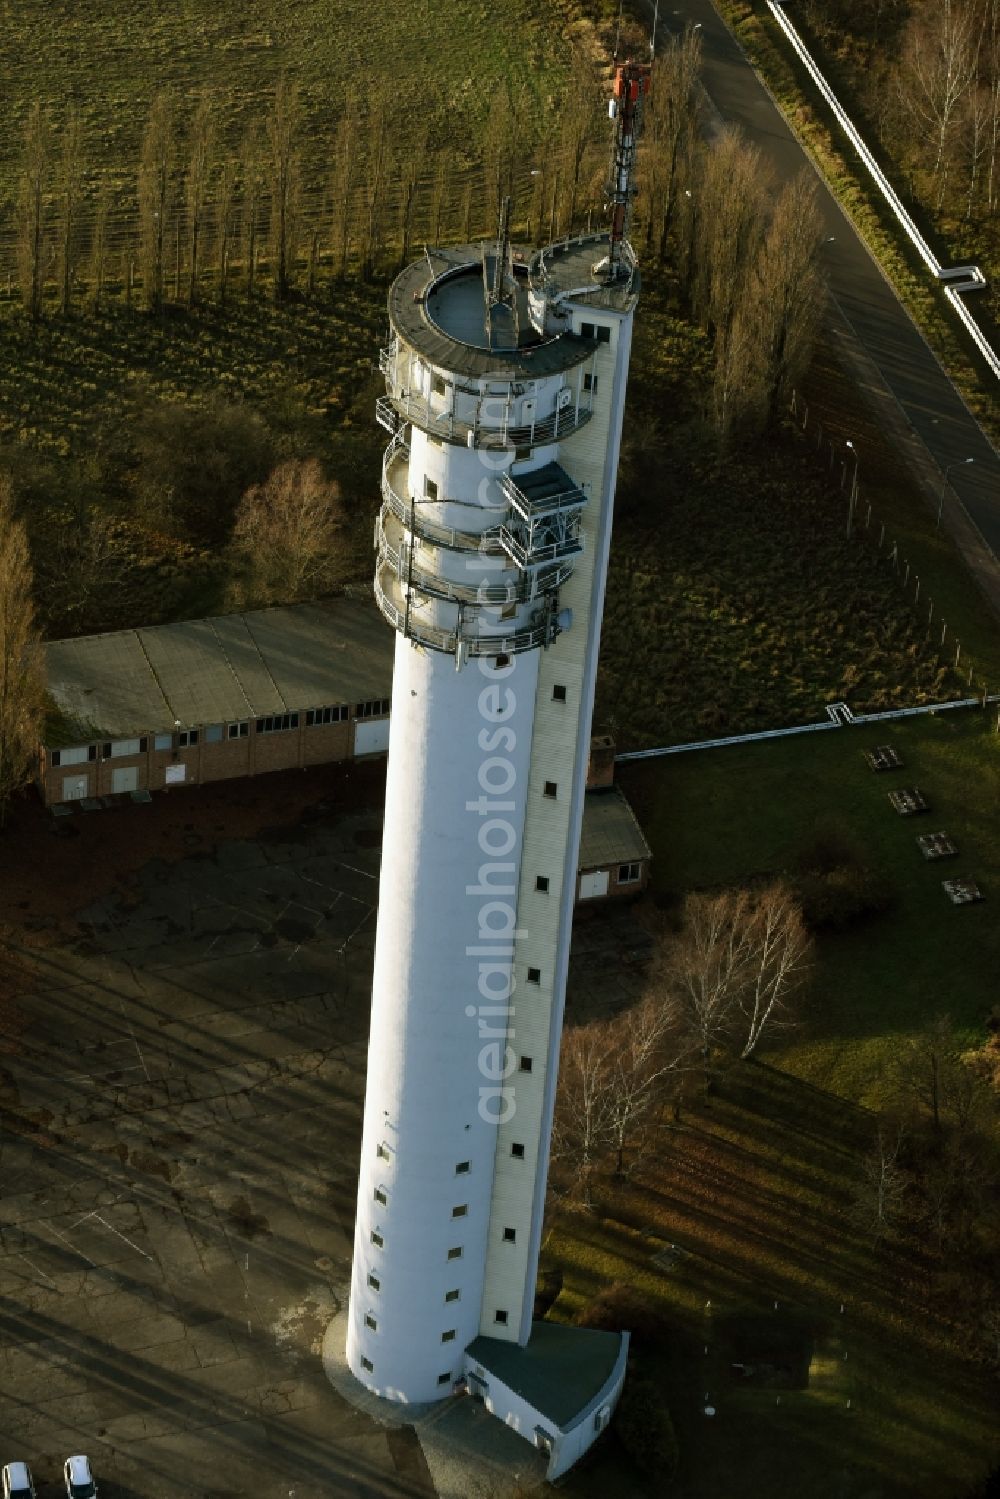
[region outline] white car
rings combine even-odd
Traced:
[[[36,1499],[36,1492],[29,1467],[26,1463],[18,1461],[3,1466],[2,1474],[3,1499]]]
[[[88,1458],[83,1455],[75,1455],[68,1458],[64,1465],[64,1474],[67,1499],[97,1499],[98,1490],[92,1474]]]

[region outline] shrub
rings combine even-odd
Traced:
[[[616,1281],[604,1288],[582,1309],[577,1318],[577,1325],[590,1329],[617,1332],[627,1330],[631,1332],[633,1344],[641,1345],[659,1340],[666,1333],[662,1317],[649,1301],[624,1281]]]
[[[139,505],[146,522],[156,529],[202,543],[217,543],[227,539],[238,502],[247,489],[265,479],[273,459],[273,444],[267,425],[250,409],[215,398],[200,406],[163,401],[146,407],[138,416],[135,444],[137,462],[133,480]]]
[[[627,1378],[614,1418],[614,1426],[619,1438],[635,1465],[643,1475],[657,1480],[659,1492],[676,1471],[679,1455],[673,1423],[657,1386],[650,1378],[632,1371]]]
[[[800,904],[806,925],[812,931],[841,931],[862,919],[882,912],[891,905],[892,893],[870,869],[841,866],[824,873],[816,872],[801,876],[795,883],[795,894]]]

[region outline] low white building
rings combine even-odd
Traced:
[[[549,1457],[546,1478],[551,1482],[575,1464],[608,1423],[624,1382],[630,1333],[587,1330],[543,1321],[533,1323],[530,1339],[524,1346],[486,1336],[477,1337],[466,1349],[464,1367],[468,1393],[482,1401],[488,1410]]]

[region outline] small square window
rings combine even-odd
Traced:
[[[637,862],[624,864],[619,866],[617,881],[620,884],[636,883],[640,881],[641,875],[641,865]]]
[[[596,392],[598,385],[598,377],[589,373],[585,373],[583,383],[584,390],[590,392]]]
[[[519,1066],[522,1072],[530,1073],[533,1068],[533,1059],[529,1056],[521,1056]]]
[[[611,337],[611,329],[609,325],[597,325],[596,330],[596,338],[598,342],[610,343]]]
[[[470,1172],[470,1162],[466,1160],[456,1164],[455,1171],[456,1174],[465,1174]]]
[[[450,1371],[439,1375],[437,1381],[438,1385],[444,1385],[450,1383],[452,1378]]]
[[[379,1188],[374,1189],[374,1200],[383,1206],[387,1204],[387,1197],[384,1191]]]
[[[507,1243],[516,1243],[516,1229],[509,1227],[505,1227],[503,1230],[503,1241]]]
[[[371,1241],[377,1248],[382,1248],[384,1244],[384,1240],[382,1235],[376,1231],[371,1232]]]
[[[463,1250],[461,1246],[450,1247],[447,1253],[447,1260],[454,1260],[462,1257],[463,1253]]]
[[[227,734],[229,739],[247,738],[249,734],[249,725],[248,721],[229,723],[227,729]]]
[[[506,1325],[508,1322],[508,1310],[498,1309],[495,1312],[495,1322],[502,1325]]]
[[[181,731],[178,735],[178,747],[189,747],[197,745],[199,738],[199,732],[196,728],[191,730]]]
[[[362,1368],[368,1372],[373,1372],[373,1362],[366,1357],[362,1357],[361,1362]]]
[[[516,1142],[512,1143],[510,1152],[512,1157],[516,1159],[524,1159],[525,1155],[525,1147],[523,1143]]]
[[[172,749],[173,745],[173,736],[170,734],[158,734],[154,736],[154,751],[168,751]]]
[[[376,1154],[379,1159],[389,1160],[389,1151],[385,1144],[380,1142],[376,1147]]]
[[[205,743],[220,743],[223,738],[224,725],[220,724],[210,724],[205,727]]]
[[[377,1331],[377,1322],[374,1316],[373,1317],[370,1313],[365,1315],[364,1321],[366,1326],[373,1331]]]
[[[580,329],[580,336],[586,338],[595,338],[595,325],[590,322],[581,322]]]
[[[563,702],[567,701],[567,689],[565,685],[561,684],[553,684],[552,697],[554,701]]]
[[[535,887],[536,891],[546,894],[549,890],[549,878],[545,876],[536,876]]]
[[[535,967],[529,967],[527,970],[527,982],[535,984],[540,984],[540,969]]]
[[[494,665],[494,669],[498,670],[505,669],[510,665],[510,657],[505,654],[500,654],[495,658]]]
[[[456,1330],[452,1329],[442,1333],[441,1338],[442,1343],[449,1342],[455,1340],[456,1334]]]
[[[446,1303],[454,1302],[460,1299],[460,1289],[452,1289],[447,1291],[444,1298]]]
[[[558,792],[557,783],[550,781],[545,781],[543,795],[550,799],[556,799]]]
[[[452,1218],[458,1218],[466,1216],[468,1212],[468,1207],[466,1203],[453,1207],[452,1212]]]
[[[424,483],[424,497],[429,500],[436,501],[438,497],[438,485],[435,481],[425,476]]]
[[[370,1288],[376,1291],[380,1291],[380,1280],[374,1274],[369,1274],[367,1278],[367,1283]]]

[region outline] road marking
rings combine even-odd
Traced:
[[[91,1216],[95,1217],[104,1227],[121,1239],[135,1251],[139,1253],[149,1260],[153,1261],[153,1256],[143,1250],[126,1236],[112,1226],[98,1213],[94,1212]]]
[[[40,1276],[49,1282],[53,1286],[57,1285],[56,1281],[45,1272],[37,1268],[23,1253],[19,1253],[19,1257],[28,1265],[36,1276]]]
[[[65,1244],[76,1255],[84,1259],[92,1268],[97,1268],[97,1263],[79,1249],[48,1221],[44,1226]]]

